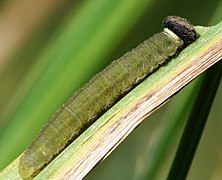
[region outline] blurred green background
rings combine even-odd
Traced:
[[[165,0],[86,0],[82,1],[76,0],[41,0],[37,1],[31,0],[9,0],[0,2],[0,169],[2,169],[23,151],[37,133],[42,126],[47,121],[60,105],[64,103],[72,94],[76,90],[112,61],[139,44],[153,34],[162,30],[162,19],[168,15],[176,15],[186,18],[195,25],[211,26],[222,20],[222,0],[187,1]],[[157,111],[147,119],[104,161],[99,164],[85,179],[164,179],[167,174],[187,116],[199,82],[198,79],[172,98],[172,100]],[[222,133],[222,115],[220,111],[222,94],[222,87],[220,87],[210,114],[205,130],[189,173],[188,179],[219,179],[222,175],[221,169],[222,163],[222,144],[220,140]],[[163,132],[169,133],[167,137]],[[175,118],[175,124],[171,121]]]

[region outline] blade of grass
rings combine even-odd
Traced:
[[[180,54],[177,58],[171,60],[167,65],[162,67],[134,89],[114,106],[91,126],[78,138],[69,146],[53,161],[35,178],[38,179],[42,179],[53,178],[58,179],[62,177],[64,178],[81,179],[100,161],[104,158],[136,127],[149,115],[159,107],[174,94],[208,68],[217,62],[222,58],[222,22],[216,26],[207,29],[205,33],[201,35],[199,39],[184,50]],[[2,177],[9,176],[10,173],[14,174],[17,169],[17,159],[13,165],[5,169],[0,175]]]
[[[179,145],[177,152],[170,171],[168,177],[169,180],[175,179],[186,179],[190,167],[198,145],[206,123],[213,101],[220,83],[222,75],[222,62],[217,62],[219,63],[215,65],[208,70],[204,77],[204,79],[193,107],[187,122],[181,139]]]
[[[7,122],[7,121],[16,108],[20,101],[25,96],[31,85],[30,81],[23,81],[26,77],[30,77],[27,79],[32,79],[33,76],[27,71],[34,65],[38,59],[39,54],[42,52],[45,47],[47,47],[47,43],[50,39],[50,38],[57,29],[64,18],[69,9],[73,9],[71,6],[73,2],[63,1],[58,8],[47,17],[45,17],[44,23],[41,22],[32,34],[25,43],[20,44],[18,49],[18,47],[14,49],[15,53],[11,53],[11,57],[8,61],[7,65],[4,67],[2,73],[0,70],[0,100],[1,98],[0,105],[0,133],[2,128]],[[75,2],[75,7],[78,8],[77,4]]]

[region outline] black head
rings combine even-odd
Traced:
[[[173,32],[180,38],[184,41],[185,46],[187,46],[198,38],[199,36],[196,31],[193,25],[189,22],[186,19],[175,16],[168,16],[163,20],[163,24],[165,28],[167,28]]]

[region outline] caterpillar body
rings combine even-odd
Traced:
[[[179,51],[197,39],[198,36],[193,26],[187,21],[185,19],[174,16],[169,16],[164,19],[163,23],[166,28],[163,32],[158,33],[142,43],[139,46],[127,53],[117,60],[113,62],[101,72],[93,77],[90,81],[73,95],[66,104],[61,107],[48,124],[45,125],[36,138],[28,147],[22,155],[19,164],[19,173],[24,178],[32,177],[39,173],[47,164],[73,140],[90,124],[95,121],[97,117],[111,106],[122,96],[156,69],[167,60]]]

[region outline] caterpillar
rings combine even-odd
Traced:
[[[164,30],[161,32],[154,35],[134,49],[124,55],[112,63],[99,73],[92,78],[89,82],[80,89],[69,99],[67,103],[60,108],[52,117],[49,123],[44,126],[39,134],[23,153],[20,159],[18,167],[19,174],[24,178],[34,177],[66,147],[69,143],[75,139],[91,124],[105,111],[120,99],[124,94],[128,92],[151,73],[184,48],[197,39],[199,35],[196,32],[194,27],[186,20],[182,18],[174,16],[168,16],[163,20]]]

